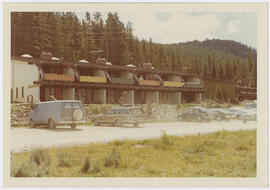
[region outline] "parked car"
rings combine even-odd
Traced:
[[[179,121],[186,121],[184,120],[190,121],[194,120],[199,121],[208,121],[208,123],[211,119],[211,118],[208,114],[208,113],[207,109],[200,107],[192,107],[182,113],[180,113],[177,117]]]
[[[131,124],[136,127],[142,122],[147,120],[148,119],[147,115],[142,108],[133,106],[122,106],[118,107],[109,109],[103,114],[92,115],[91,117],[90,117],[95,126],[99,126],[101,124],[110,124],[114,126],[122,127],[125,124]]]
[[[257,112],[255,111],[250,111],[252,112],[248,112],[240,116],[240,119],[245,123],[248,121],[256,121],[257,119]]]
[[[212,119],[220,121],[222,120],[229,121],[230,117],[230,116],[226,110],[214,108],[208,110],[208,115],[211,116]]]
[[[62,125],[65,124],[69,125],[73,128],[76,128],[76,124],[80,123],[85,122],[85,110],[83,105],[81,101],[73,100],[59,100],[55,101],[41,102],[32,106],[32,110],[29,115],[29,117],[30,127],[33,128],[38,125],[49,125],[50,128],[55,128],[57,124],[58,125]]]
[[[239,118],[241,115],[246,113],[246,112],[243,108],[237,107],[231,107],[227,109],[226,108],[226,112],[231,116],[231,118],[235,119],[239,119]]]

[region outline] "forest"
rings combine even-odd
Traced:
[[[96,12],[92,13],[86,12],[84,19],[80,20],[75,12],[11,12],[11,50],[12,56],[19,56],[23,54],[30,54],[31,56],[39,58],[42,51],[50,51],[54,56],[67,61],[76,61],[84,59],[94,63],[97,57],[106,57],[108,61],[115,65],[123,65],[132,64],[141,67],[143,63],[150,62],[156,69],[171,70],[187,73],[192,73],[201,75],[207,78],[217,79],[231,81],[242,81],[243,85],[256,87],[257,79],[257,50],[237,42],[228,40],[210,39],[201,42],[196,40],[189,42],[177,42],[173,44],[164,44],[152,42],[152,39],[139,39],[133,32],[133,27],[131,21],[126,24],[120,21],[119,16],[117,12],[109,12],[104,21],[100,12]]]

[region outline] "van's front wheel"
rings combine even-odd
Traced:
[[[51,119],[49,119],[49,127],[52,129],[56,128],[55,127],[55,121]]]
[[[74,129],[76,128],[76,124],[71,124],[71,128]]]

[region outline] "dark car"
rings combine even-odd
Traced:
[[[229,120],[231,116],[230,117],[229,112],[226,112],[226,110],[214,108],[213,109],[209,109],[208,111],[208,115],[211,116],[211,117],[213,120],[222,121],[222,120],[229,121]]]
[[[41,102],[32,106],[32,112],[30,112],[29,117],[30,127],[33,128],[38,125],[49,125],[50,128],[55,128],[57,124],[58,125],[69,125],[73,128],[75,128],[76,124],[80,123],[85,122],[85,110],[83,105],[81,101],[73,100],[58,100],[56,101]]]
[[[208,113],[207,109],[200,107],[192,107],[190,108],[184,112],[178,115],[177,117],[179,121],[191,121],[195,120],[198,121],[205,121],[209,122],[211,119],[211,118],[208,114]]]
[[[95,126],[99,126],[101,124],[110,124],[114,126],[118,126],[121,127],[125,124],[131,124],[136,127],[138,126],[140,122],[146,121],[148,119],[147,115],[148,114],[144,112],[142,108],[133,106],[123,106],[119,107],[113,108],[106,110],[104,114],[101,114],[93,115],[90,117]]]
[[[245,123],[248,121],[256,121],[257,119],[257,112],[256,108],[252,110],[251,111],[241,115],[239,118],[241,120]]]

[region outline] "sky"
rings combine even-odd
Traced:
[[[125,25],[129,21],[132,23],[134,35],[141,39],[149,40],[151,38],[153,42],[164,43],[176,43],[197,40],[202,41],[208,39],[212,39],[233,40],[249,46],[253,48],[257,48],[257,18],[256,13],[248,12],[176,12],[156,12],[149,10],[144,10],[134,11],[128,10],[130,11],[118,11],[119,18]],[[83,20],[85,13],[81,12],[77,12],[78,17]],[[106,20],[108,12],[101,12],[104,20]]]

